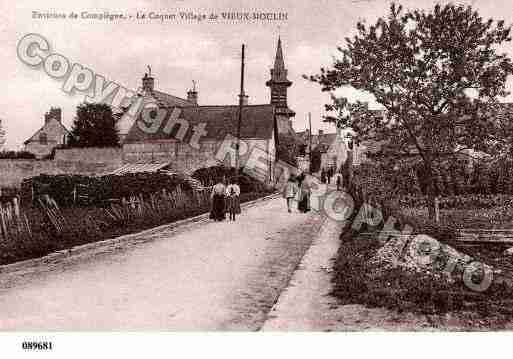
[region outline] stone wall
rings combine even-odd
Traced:
[[[171,163],[171,170],[173,171],[191,174],[196,170],[200,168],[213,166],[223,163],[231,166],[235,166],[235,140],[232,144],[228,139],[227,142],[211,140],[201,142],[199,149],[195,149],[188,144],[175,140],[170,139],[150,142],[132,143],[125,144],[123,147],[123,159],[125,163],[145,163],[149,162],[162,163]],[[241,165],[244,166],[247,162],[250,167],[255,167],[255,161],[259,161],[258,166],[262,170],[267,166],[265,176],[269,177],[273,170],[272,164],[274,161],[275,152],[274,139],[267,140],[263,139],[245,139],[241,145]],[[272,163],[266,166],[265,162]]]
[[[26,160],[4,159],[0,159],[0,187],[19,187],[23,179],[44,173],[47,174],[58,174],[57,169],[53,162],[49,160]]]
[[[92,148],[88,149],[70,149],[56,150],[55,160],[30,160],[0,159],[0,187],[19,187],[23,179],[43,174],[48,174],[50,175],[61,174],[99,175],[111,172],[122,166],[122,150],[119,148]]]
[[[66,149],[56,150],[54,160],[24,160],[0,159],[0,187],[19,187],[23,179],[43,174],[55,175],[62,174],[101,175],[111,172],[121,167],[125,163],[146,163],[150,162],[171,163],[171,170],[191,174],[196,170],[203,167],[209,167],[223,163],[230,166],[235,166],[235,143],[211,140],[202,142],[198,150],[187,144],[174,140],[162,140],[164,141],[125,144],[123,148],[100,148]],[[241,166],[247,165],[250,170],[258,170],[253,175],[266,182],[273,180],[275,152],[274,139],[267,140],[259,139],[245,139],[241,145]]]
[[[110,147],[108,148],[82,148],[60,149],[56,150],[55,157],[55,161],[72,162],[99,163],[118,166],[122,165],[122,148],[118,147]]]

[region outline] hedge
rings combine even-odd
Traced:
[[[26,151],[0,151],[0,159],[36,159],[36,157],[33,153]]]
[[[165,190],[170,192],[179,186],[186,191],[192,190],[188,182],[176,175],[172,175],[156,172],[158,173],[142,173],[118,175],[108,175],[97,177],[78,175],[40,175],[23,181],[21,187],[22,203],[35,203],[42,195],[47,195],[56,201],[61,206],[77,205],[82,206],[102,206],[113,202],[117,202],[123,198],[142,195],[146,198],[155,193]]]

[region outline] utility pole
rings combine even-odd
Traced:
[[[240,172],[240,144],[241,130],[242,114],[244,99],[244,78],[245,56],[245,46],[246,45],[242,44],[241,68],[241,76],[240,87],[239,102],[238,121],[237,132],[236,155],[236,175],[238,179]]]
[[[309,163],[310,163],[309,167],[309,171],[311,174],[312,158],[312,136],[311,117],[311,112],[308,113],[309,129]]]

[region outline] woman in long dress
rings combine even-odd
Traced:
[[[225,197],[226,188],[223,181],[219,181],[216,185],[214,185],[211,193],[212,203],[212,208],[210,218],[216,221],[224,221],[225,217],[226,208]]]
[[[304,174],[301,177],[299,188],[299,195],[298,210],[301,212],[305,213],[309,211],[310,209],[310,186],[307,179]]]

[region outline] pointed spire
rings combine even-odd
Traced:
[[[278,40],[277,50],[274,64],[274,68],[275,72],[280,72],[284,70],[285,68],[285,66],[283,56],[282,45],[281,41],[281,37],[279,37]]]
[[[275,61],[274,62],[274,66],[270,71],[271,79],[266,82],[266,86],[270,87],[271,93],[271,104],[275,105],[277,113],[287,117],[288,118],[292,117],[296,114],[288,108],[287,101],[287,88],[292,85],[292,82],[287,79],[287,70],[284,62],[281,36],[279,36],[277,45]]]

